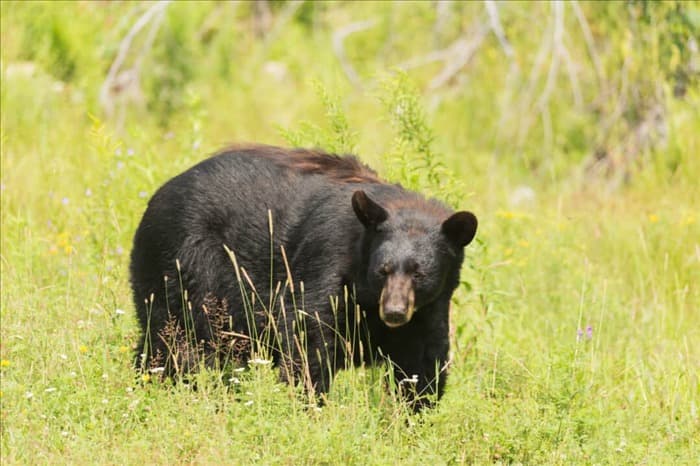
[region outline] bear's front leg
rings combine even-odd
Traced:
[[[417,314],[413,321],[401,328],[389,332],[394,334],[387,351],[393,368],[397,392],[416,413],[425,407],[430,407],[442,397],[447,377],[447,365],[449,354],[449,324],[446,311],[439,319],[440,314],[429,309],[422,309],[423,315]]]

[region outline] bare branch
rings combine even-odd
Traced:
[[[560,55],[559,51],[563,39],[564,7],[563,3],[558,0],[553,0],[552,5],[554,16],[553,39],[553,44],[554,48],[546,81],[545,86],[535,106],[541,111],[548,103],[555,83],[558,72],[560,63]]]
[[[171,0],[165,0],[154,4],[137,19],[121,42],[116,56],[100,89],[99,100],[107,114],[113,114],[114,108],[114,96],[129,88],[138,95],[138,78],[143,57],[153,42],[157,28],[160,24],[164,12]],[[154,21],[154,25],[149,32],[145,45],[135,63],[130,69],[121,70],[131,48],[133,40],[140,31],[151,21]]]
[[[494,0],[483,0],[488,14],[491,29],[496,36],[505,54],[511,61],[515,61],[515,54],[514,50],[506,37],[500,21],[497,7]]]
[[[582,30],[589,55],[593,63],[594,67],[600,87],[604,89],[604,71],[598,54],[596,50],[592,34],[589,26],[584,14],[576,0],[572,0],[569,4],[571,5]]]
[[[577,108],[581,108],[583,105],[583,98],[577,75],[576,65],[572,59],[570,54],[563,42],[558,48],[558,51],[564,61],[569,79],[571,83],[572,91],[574,98],[574,103]]]
[[[480,26],[474,36],[469,40],[462,38],[455,41],[446,51],[445,66],[439,74],[431,80],[427,89],[434,90],[444,85],[458,73],[463,67],[467,65],[481,45],[487,34],[488,28]]]
[[[357,88],[361,88],[362,84],[359,76],[352,65],[347,58],[344,46],[344,40],[350,35],[373,27],[377,24],[377,20],[372,19],[352,23],[339,29],[333,33],[333,49],[349,81]]]
[[[285,6],[274,21],[274,23],[269,32],[265,37],[265,41],[269,43],[277,37],[284,27],[294,16],[299,9],[305,2],[305,0],[293,0],[286,3]]]

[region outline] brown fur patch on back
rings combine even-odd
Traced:
[[[334,181],[345,183],[385,183],[379,177],[376,172],[361,162],[353,155],[340,156],[326,153],[320,150],[302,149],[303,148],[288,149],[264,145],[233,145],[219,153],[229,152],[242,153],[253,156],[269,158],[279,165],[305,174],[315,174],[324,176]]]
[[[450,216],[452,212],[444,205],[438,201],[431,199],[426,199],[414,193],[410,196],[402,197],[398,197],[388,200],[383,206],[388,209],[395,212],[400,210],[417,211],[425,212],[429,215],[443,220]]]

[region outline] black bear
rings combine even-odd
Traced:
[[[468,211],[454,212],[441,203],[381,180],[375,172],[352,156],[338,156],[310,150],[252,146],[228,149],[200,163],[164,184],[152,197],[135,235],[130,266],[133,295],[142,332],[138,357],[141,368],[173,374],[195,370],[195,366],[225,363],[221,358],[236,358],[243,362],[264,350],[279,368],[284,381],[304,383],[309,391],[324,395],[335,372],[349,365],[389,360],[400,389],[416,411],[443,394],[449,347],[449,302],[458,283],[464,247],[472,241],[477,229],[477,218]]]

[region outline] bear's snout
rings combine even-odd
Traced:
[[[415,294],[412,280],[409,275],[401,274],[392,274],[388,276],[380,296],[379,309],[380,317],[385,324],[391,328],[402,326],[410,321],[415,310]]]

